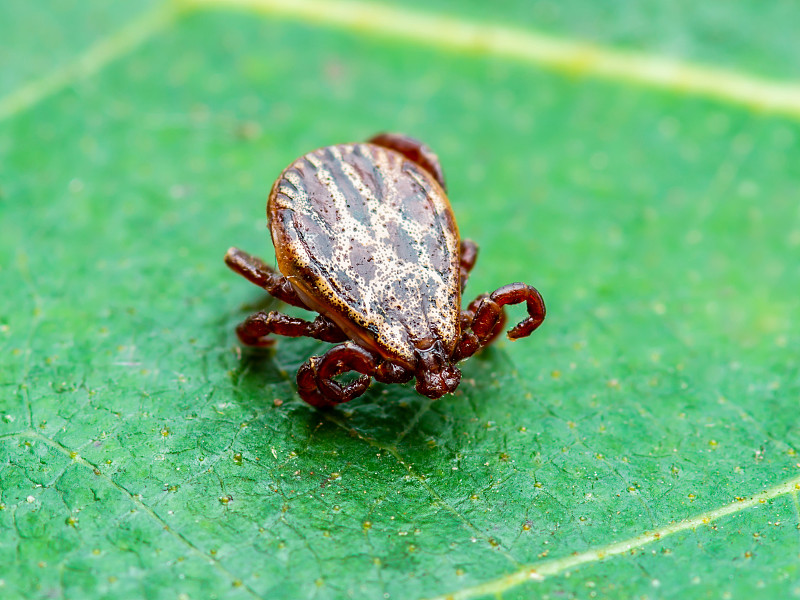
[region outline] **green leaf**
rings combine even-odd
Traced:
[[[797,346],[800,342],[799,95],[791,82],[757,80],[746,73],[797,76],[796,66],[772,64],[780,49],[797,54],[797,38],[786,30],[797,8],[746,3],[683,14],[665,14],[629,44],[626,17],[574,0],[575,25],[562,7],[511,3],[501,15],[461,3],[372,5],[239,1],[237,7],[200,0],[174,5],[54,4],[46,14],[17,1],[0,7],[0,29],[14,51],[0,87],[0,595],[4,598],[297,598],[786,597],[800,594],[800,420]],[[546,325],[525,341],[502,342],[463,364],[464,380],[455,395],[431,402],[408,386],[373,386],[365,396],[326,414],[309,409],[295,394],[297,367],[325,344],[285,339],[265,353],[240,349],[232,328],[265,300],[258,290],[226,269],[221,258],[231,244],[271,259],[263,208],[272,180],[293,158],[318,146],[363,138],[382,130],[404,131],[423,139],[441,155],[462,234],[482,245],[466,298],[517,280],[539,287],[549,307]],[[723,32],[725,57],[703,32],[710,22],[753,32],[753,46],[745,51]],[[719,64],[704,71],[687,61],[665,76],[651,68],[673,58]],[[622,55],[613,47],[594,46],[579,69],[584,38],[642,52]],[[43,20],[60,33],[25,42]],[[86,23],[96,5],[108,27]],[[553,39],[564,53],[547,58]]]

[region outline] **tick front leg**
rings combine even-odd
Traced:
[[[528,336],[541,325],[546,315],[546,308],[541,294],[533,287],[523,283],[513,283],[502,287],[491,294],[489,299],[501,307],[510,304],[526,303],[528,317],[510,329],[507,334],[509,338],[513,340]]]
[[[327,342],[341,342],[349,339],[338,326],[326,317],[320,315],[312,322],[292,317],[273,311],[269,313],[262,311],[250,316],[236,328],[236,332],[241,342],[246,345],[263,347],[272,345],[275,340],[267,335],[274,334],[292,337],[310,337]]]
[[[411,161],[418,164],[432,174],[444,191],[446,191],[446,185],[443,173],[438,157],[428,146],[417,140],[406,135],[395,133],[381,133],[368,140],[369,143],[393,150],[401,154]]]
[[[470,304],[467,310],[462,312],[462,336],[454,355],[457,361],[470,356],[493,341],[499,334],[505,322],[505,312],[503,306],[511,304],[526,303],[528,317],[510,329],[507,335],[512,340],[528,336],[543,323],[546,312],[544,302],[539,292],[531,286],[521,283],[513,283],[502,287],[489,295],[482,295]]]
[[[291,284],[285,277],[275,271],[260,259],[236,248],[230,248],[225,256],[225,262],[227,266],[256,285],[264,289],[274,297],[288,304],[302,308],[309,309],[298,296]]]
[[[371,377],[385,383],[401,383],[409,381],[413,376],[412,372],[397,365],[384,361],[377,355],[353,343],[346,343],[333,348],[321,357],[313,357],[299,368],[297,376],[298,392],[302,399],[311,405],[321,409],[349,401],[363,394],[371,384]],[[362,374],[356,380],[342,385],[333,378],[349,371],[354,371]]]

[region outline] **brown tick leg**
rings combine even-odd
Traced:
[[[490,295],[490,299],[501,306],[526,302],[528,317],[510,329],[507,335],[512,340],[528,336],[541,325],[546,315],[545,305],[541,294],[533,287],[523,283],[512,283],[498,289]]]
[[[489,298],[489,294],[481,294],[474,300],[461,313],[460,321],[462,334],[453,356],[454,361],[460,361],[475,354],[480,348],[491,343],[499,334],[505,324],[506,318],[504,311],[500,309],[495,315],[494,323],[488,335],[480,336],[474,331],[473,326],[476,321],[476,314],[478,310]],[[481,332],[485,331],[490,324],[485,321],[489,313],[484,309],[482,318],[477,323]]]
[[[491,343],[499,334],[505,322],[504,305],[526,302],[528,317],[510,329],[507,336],[512,340],[530,335],[543,322],[546,313],[543,299],[536,289],[523,283],[512,283],[498,289],[490,295],[482,295],[470,304],[467,310],[462,312],[462,336],[454,353],[454,359],[460,360],[473,354],[482,347]]]
[[[372,137],[368,142],[369,143],[384,147],[398,152],[411,161],[416,163],[432,174],[444,191],[446,191],[446,185],[442,169],[438,157],[428,146],[417,140],[406,135],[395,133],[382,133]]]
[[[349,401],[363,394],[370,385],[372,375],[379,381],[387,383],[397,383],[409,381],[413,377],[413,373],[397,365],[383,361],[379,356],[353,343],[345,343],[333,348],[321,357],[313,357],[300,367],[297,376],[298,391],[302,399],[316,408],[323,408]],[[333,378],[348,371],[354,371],[362,374],[359,378],[347,384],[340,384]]]
[[[239,325],[236,330],[238,337],[243,344],[251,346],[271,346],[275,340],[266,336],[273,334],[291,337],[298,337],[305,336],[332,343],[346,341],[348,338],[335,323],[321,315],[311,322],[301,319],[292,317],[273,311],[268,313],[262,311],[252,315]]]
[[[227,266],[256,285],[264,289],[276,298],[288,304],[302,308],[309,309],[298,296],[288,280],[268,266],[260,259],[236,248],[230,248],[225,256],[225,262]]]
[[[460,251],[460,277],[461,291],[463,292],[467,282],[469,274],[474,266],[478,255],[478,247],[476,243],[468,239],[466,239],[461,242]]]

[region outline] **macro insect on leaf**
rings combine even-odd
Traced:
[[[379,134],[367,142],[329,146],[307,153],[288,166],[274,183],[267,203],[267,215],[280,274],[256,257],[231,247],[224,261],[232,269],[283,302],[319,313],[312,322],[275,312],[256,312],[237,327],[238,338],[247,346],[268,346],[275,342],[271,334],[310,337],[337,344],[324,355],[311,357],[297,372],[298,393],[307,403],[320,408],[348,401],[364,393],[373,379],[386,383],[405,383],[416,377],[416,391],[433,399],[455,390],[462,376],[455,364],[492,342],[505,326],[504,305],[526,303],[528,316],[508,331],[509,339],[527,337],[543,322],[546,307],[538,290],[524,283],[507,284],[491,294],[482,294],[461,311],[461,293],[477,257],[477,244],[461,239],[446,193],[446,185],[437,156],[426,145],[401,134]],[[361,375],[351,383],[339,383],[335,378],[350,370]]]

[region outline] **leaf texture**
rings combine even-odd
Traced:
[[[380,21],[353,30],[329,15],[183,2],[166,19],[104,3],[111,25],[93,29],[69,3],[54,3],[47,22],[59,32],[33,47],[21,43],[18,28],[34,30],[45,16],[16,2],[0,7],[2,29],[16,31],[14,58],[0,83],[0,105],[10,97],[0,128],[0,592],[2,598],[468,598],[791,597],[800,593],[799,430],[800,256],[800,129],[796,117],[686,90],[575,72],[557,65],[381,35]],[[387,129],[422,137],[441,157],[461,234],[482,246],[464,300],[516,280],[539,287],[548,303],[548,320],[529,340],[504,342],[463,364],[464,380],[456,394],[432,402],[409,386],[374,386],[365,396],[330,413],[315,412],[297,398],[293,378],[299,365],[326,346],[309,340],[284,340],[265,353],[241,351],[232,328],[253,309],[276,306],[223,266],[222,256],[233,245],[273,258],[263,216],[267,193],[283,166],[314,147],[366,138]],[[766,9],[744,3],[683,16],[662,13],[655,33],[630,46],[637,51],[712,64],[746,76],[798,76],[773,61],[778,49],[796,49],[797,40],[776,24],[792,6]],[[561,10],[540,2],[522,19],[523,3],[490,17],[481,8],[454,4],[403,6],[421,19],[446,14],[457,20],[535,29],[543,14],[554,14],[548,34],[625,46],[626,15],[607,14],[589,35],[584,18],[553,25]],[[754,30],[752,51],[720,53],[702,29],[708,24]],[[141,27],[123,45],[115,36],[135,18]],[[88,72],[72,66],[91,51],[97,60]],[[575,0],[575,14],[600,9]]]

